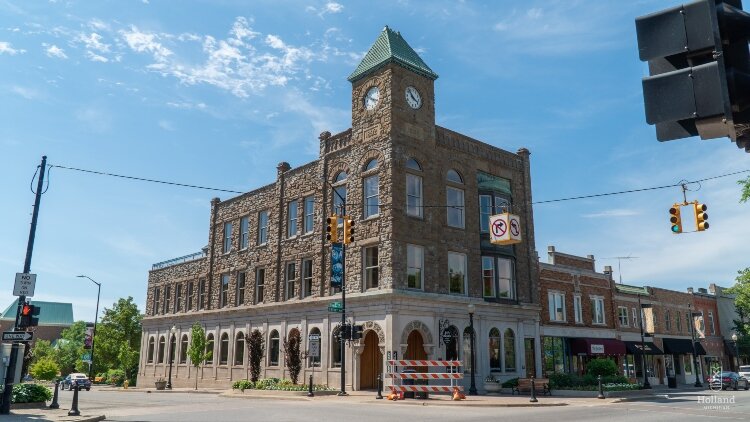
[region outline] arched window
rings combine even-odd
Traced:
[[[316,340],[311,340],[311,338],[315,338],[317,335],[318,352],[319,352],[317,356],[310,356],[308,360],[308,366],[315,367],[319,367],[321,362],[320,357],[320,350],[321,350],[320,346],[322,341],[321,336],[321,331],[317,328],[312,328],[309,333],[308,342],[312,343],[312,342]],[[313,351],[309,343],[308,345],[308,352]]]
[[[421,166],[414,158],[409,158],[406,163],[406,168],[417,171],[422,171],[422,167]]]
[[[333,182],[334,184],[346,180],[347,176],[347,174],[345,171],[341,171],[336,174],[336,175]]]
[[[220,338],[220,354],[219,365],[226,365],[228,362],[228,354],[229,338],[227,333],[223,333]]]
[[[158,363],[164,363],[165,342],[165,337],[161,336],[159,340],[158,349]]]
[[[270,332],[269,349],[269,366],[279,366],[279,356],[280,350],[279,335],[278,331],[274,330]]]
[[[206,352],[210,354],[208,356],[204,363],[207,364],[212,364],[214,361],[214,335],[211,333],[209,333],[206,338]]]
[[[447,178],[446,176],[447,181],[460,184],[463,184],[463,180],[461,176],[456,170],[452,169],[450,169],[447,173]]]
[[[489,361],[491,370],[501,370],[500,347],[501,343],[500,332],[497,328],[491,328],[489,335]]]
[[[147,353],[148,359],[148,363],[153,363],[154,359],[154,346],[155,342],[153,337],[152,336],[149,340],[148,345],[148,355]]]
[[[420,218],[423,218],[423,180],[422,176],[407,172],[406,177],[406,188],[407,200],[406,209],[407,215]],[[418,162],[412,158],[409,158],[406,163],[406,168],[413,171],[421,172],[422,169]]]
[[[189,345],[188,341],[188,337],[187,334],[183,334],[182,339],[181,337],[180,354],[179,364],[183,364],[187,363],[187,353]]]
[[[468,327],[463,330],[463,363],[464,363],[463,367],[465,373],[471,373],[471,329]]]
[[[374,159],[369,160],[365,166],[364,171],[372,170],[373,169],[377,168],[378,164],[378,163],[377,159],[373,158]]]
[[[515,342],[515,338],[514,331],[509,328],[504,331],[504,340],[505,372],[516,372],[516,359]]]
[[[340,330],[337,326],[333,331],[331,337],[331,341],[330,345],[331,365],[333,367],[340,367],[342,358],[341,355],[341,349]]]
[[[243,332],[238,332],[236,335],[234,353],[234,365],[240,366],[244,364],[244,360],[245,338]]]

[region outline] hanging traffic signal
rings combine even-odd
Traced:
[[[704,231],[709,228],[709,224],[706,220],[708,219],[707,208],[706,204],[701,204],[696,201],[693,205],[695,210],[695,215],[696,231]]]
[[[682,224],[681,219],[680,204],[675,204],[669,209],[670,217],[671,229],[672,233],[677,234],[682,233]]]
[[[354,242],[354,229],[355,223],[353,219],[348,216],[344,216],[344,236],[343,243],[348,244]]]
[[[29,327],[38,326],[38,318],[34,318],[39,315],[39,308],[26,302],[22,305],[21,312],[19,320],[19,329],[24,329]]]
[[[332,243],[338,243],[338,228],[337,223],[338,217],[335,215],[326,218],[326,225],[327,223],[326,229],[327,233],[325,238]]]
[[[702,139],[727,137],[750,153],[750,85],[748,39],[750,35],[750,14],[742,10],[741,0],[698,0],[640,17],[635,20],[640,59],[649,63],[649,75],[642,80],[646,122],[656,126],[657,140],[666,141],[700,135]]]

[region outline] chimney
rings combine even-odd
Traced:
[[[688,293],[692,294],[694,293],[694,289],[692,287],[688,287],[687,290]]]
[[[703,294],[707,294],[708,292],[706,288],[698,288],[698,292]]]
[[[555,263],[555,247],[553,246],[548,246],[548,263],[552,265],[556,264]]]
[[[607,275],[611,280],[612,278],[613,271],[612,270],[612,266],[608,265],[604,267],[604,269],[603,274]]]

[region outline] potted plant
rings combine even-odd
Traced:
[[[493,376],[495,375],[490,375],[485,378],[484,383],[484,387],[486,392],[488,393],[499,392],[501,387],[499,381]]]
[[[167,382],[165,381],[163,377],[159,377],[155,382],[155,388],[158,390],[165,390]]]

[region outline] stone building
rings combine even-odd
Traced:
[[[458,359],[469,362],[469,305],[474,304],[476,382],[481,392],[484,378],[491,374],[503,379],[540,373],[538,271],[534,241],[529,154],[523,147],[513,154],[435,124],[435,83],[437,76],[399,34],[386,27],[348,80],[352,83],[352,128],[337,134],[321,133],[319,159],[295,168],[284,162],[278,165],[276,182],[227,200],[212,199],[207,246],[202,252],[155,265],[149,274],[138,383],[146,386],[159,377],[167,378],[170,355],[174,356],[172,378],[174,386],[192,386],[196,375],[202,385],[226,386],[249,375],[244,336],[257,329],[264,336],[267,349],[261,377],[288,377],[281,344],[293,329],[302,334],[304,351],[310,334],[322,334],[321,359],[308,359],[300,376],[313,375],[315,383],[339,387],[342,357],[346,364],[347,389],[373,389],[388,357]],[[346,247],[346,318],[364,326],[363,339],[349,343],[342,354],[337,337],[340,314],[327,312],[329,303],[341,300],[341,293],[330,285],[330,246],[325,237],[325,218],[342,209],[355,221],[355,241]],[[489,215],[509,210],[521,217],[523,242],[506,247],[489,243]],[[214,359],[195,373],[186,356],[191,325],[197,321],[205,328]]]

